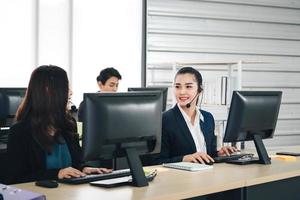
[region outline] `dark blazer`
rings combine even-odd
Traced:
[[[172,162],[181,162],[184,156],[188,154],[192,154],[196,152],[196,147],[194,141],[187,125],[177,105],[176,104],[173,108],[163,113],[162,122],[162,137],[161,152],[155,160],[155,164],[158,164]],[[215,124],[214,119],[211,113],[201,110],[200,111],[204,118],[204,122],[200,119],[200,126],[203,133],[206,144],[207,152],[210,156],[214,157],[217,153],[216,146],[216,137],[214,134]]]
[[[11,127],[11,132],[8,139],[7,151],[8,161],[8,177],[6,182],[9,184],[25,182],[40,180],[51,179],[57,179],[58,173],[60,169],[56,169],[46,170],[46,152],[40,145],[32,134],[32,131],[28,123],[20,122]],[[81,149],[79,145],[79,139],[76,135],[72,136],[66,134],[62,135],[65,140],[70,152],[72,161],[72,167],[79,169],[83,168],[81,155],[82,155]]]

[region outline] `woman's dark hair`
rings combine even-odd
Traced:
[[[122,78],[119,72],[115,69],[111,67],[112,68],[106,68],[99,72],[101,73],[97,76],[97,82],[101,82],[104,86],[106,82],[109,78],[113,77],[117,77],[120,81]]]
[[[43,148],[44,147],[50,153],[54,143],[60,134],[73,134],[76,130],[75,122],[66,108],[67,106],[69,95],[69,83],[66,72],[62,68],[52,65],[44,65],[37,68],[32,72],[28,87],[23,101],[18,109],[16,116],[16,121],[24,121],[30,124],[34,136]],[[49,130],[51,129],[55,131],[55,137],[49,136]]]
[[[201,73],[192,67],[184,67],[180,69],[176,74],[175,78],[178,76],[176,75],[183,74],[193,74],[195,76],[197,83],[198,87],[198,91],[199,93],[203,90],[202,87],[202,82],[203,82],[202,78]]]

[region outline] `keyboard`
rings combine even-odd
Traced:
[[[238,154],[232,154],[228,156],[221,156],[212,158],[215,160],[215,163],[220,163],[229,161],[236,160],[243,158],[249,158],[253,157],[253,154],[247,153],[242,153]]]
[[[95,181],[104,180],[109,179],[122,177],[131,175],[130,170],[131,169],[122,169],[120,170],[115,170],[110,173],[102,174],[90,174],[83,177],[76,177],[65,179],[59,179],[58,181],[62,183],[75,184],[80,184],[87,183]]]

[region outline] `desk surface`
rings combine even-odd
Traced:
[[[155,166],[158,170],[158,174],[154,181],[150,183],[148,187],[143,187],[141,188],[126,186],[116,188],[108,189],[92,186],[88,184],[78,185],[71,185],[61,184],[57,189],[47,189],[34,186],[34,183],[28,183],[15,185],[16,187],[29,190],[40,193],[45,194],[48,199],[76,199],[92,199],[96,197],[103,199],[180,199],[198,196],[254,185],[293,177],[300,176],[300,158],[297,158],[296,161],[286,161],[273,159],[271,165],[264,165],[254,164],[242,166],[230,164],[214,164],[212,169],[204,170],[206,171],[191,172],[173,169],[164,168],[160,166]]]

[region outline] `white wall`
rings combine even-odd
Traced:
[[[257,0],[253,1],[233,0],[208,0],[204,1],[194,0],[148,0],[147,31],[147,63],[156,63],[189,62],[221,62],[242,60],[247,61],[262,61],[271,62],[267,64],[255,64],[243,65],[242,88],[248,90],[279,90],[283,91],[282,103],[274,139],[265,141],[269,145],[281,145],[300,144],[300,26],[300,1],[288,0],[284,1],[274,0]],[[171,68],[167,69],[162,68],[158,69],[147,69],[147,84],[163,84],[171,86],[174,76]],[[217,66],[204,66],[207,70],[200,70],[204,75],[204,80],[208,79],[208,72],[214,76],[224,72],[224,70],[215,70]]]
[[[36,26],[35,22],[36,16],[36,0],[0,0],[0,24],[1,28],[0,35],[0,87],[21,87],[27,85],[31,72],[34,68],[36,63],[35,51],[36,43]]]
[[[128,87],[137,86],[141,86],[142,28],[142,0],[87,0],[83,1],[77,0],[2,0],[0,3],[0,22],[1,26],[0,37],[0,53],[1,57],[0,62],[1,69],[0,74],[0,87],[27,87],[31,72],[37,66],[50,64],[57,65],[65,69],[68,73],[73,93],[73,101],[77,106],[81,101],[83,96],[83,92],[94,92],[98,90],[96,80],[96,78],[101,69],[108,67],[114,67],[119,70],[122,76],[122,80],[120,86],[120,91],[126,91]]]
[[[39,0],[38,3],[37,28],[38,32],[37,41],[37,66],[51,64],[59,66],[65,69],[69,73],[71,67],[70,62],[71,51],[70,46],[72,42],[71,37],[71,7],[70,0]]]
[[[74,1],[73,3],[73,45],[72,60],[73,66],[71,75],[74,94],[75,104],[79,104],[78,100],[82,99],[82,92],[94,92],[98,91],[98,87],[96,83],[96,78],[99,74],[100,70],[107,67],[114,67],[119,71],[122,77],[119,91],[127,91],[127,87],[137,86],[141,86],[141,65],[142,47],[141,43],[142,35],[142,0],[110,0],[102,1],[96,0]]]

